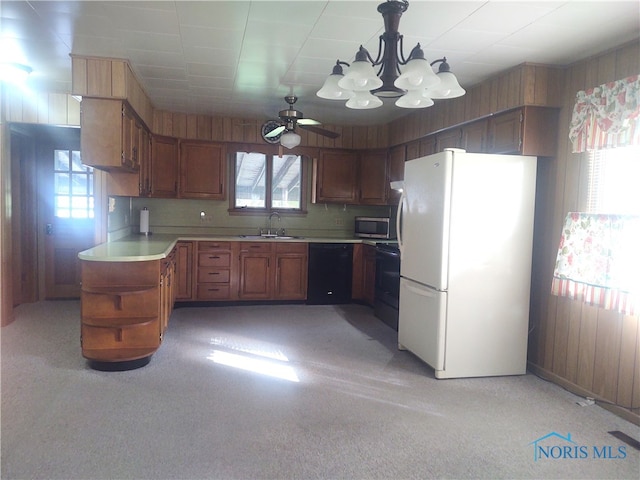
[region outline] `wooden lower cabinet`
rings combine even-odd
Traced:
[[[373,307],[375,299],[376,250],[374,246],[362,244],[354,244],[353,261],[352,292],[352,300],[358,300]]]
[[[81,304],[81,337],[82,353],[85,358],[98,362],[126,362],[149,358],[159,347],[173,307],[175,292],[174,284],[175,266],[175,256],[171,255],[165,259],[133,262],[119,262],[81,261],[82,275]]]
[[[175,252],[176,271],[175,276],[175,296],[177,301],[187,301],[193,299],[193,262],[194,242],[188,241],[180,241],[176,243]]]
[[[307,295],[308,247],[308,243],[276,243],[275,263],[276,267],[274,285],[274,298],[277,300],[306,300]]]
[[[238,297],[242,300],[306,300],[307,283],[308,243],[272,242],[240,242],[239,253],[239,282]]]
[[[207,301],[218,301],[231,300],[235,299],[232,286],[233,272],[232,267],[234,263],[232,259],[235,250],[233,247],[235,242],[213,241],[201,241],[197,243],[196,280],[197,289],[196,294],[196,300]]]

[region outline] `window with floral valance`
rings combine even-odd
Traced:
[[[624,314],[633,315],[638,312],[640,297],[640,216],[605,214],[593,214],[581,212],[570,212],[565,218],[552,281],[552,294],[571,298],[606,309],[616,310]]]
[[[634,75],[621,80],[611,82],[586,90],[577,92],[570,128],[569,136],[573,146],[572,152],[579,153],[590,150],[640,144],[640,127],[637,120],[640,115],[640,75]]]
[[[634,316],[640,309],[640,215],[622,215],[618,212],[569,212],[564,221],[553,275],[551,294],[572,298],[592,305]],[[640,76],[636,75],[577,93],[569,134],[574,153],[590,152],[590,157],[596,152],[626,150],[619,147],[640,146]],[[640,162],[640,158],[631,158],[632,162]]]

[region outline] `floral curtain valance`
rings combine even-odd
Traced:
[[[596,214],[570,212],[566,217],[560,241],[552,283],[552,295],[565,296],[607,309],[615,310],[628,315],[633,315],[639,311],[640,283],[640,216]]]
[[[638,125],[640,113],[640,75],[636,75],[624,79],[604,84],[585,91],[579,91],[576,96],[576,100],[571,121],[569,137],[573,145],[573,152],[578,153],[590,150],[629,145],[640,145],[640,126]]]

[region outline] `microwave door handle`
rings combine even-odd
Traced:
[[[403,206],[405,199],[405,193],[403,189],[400,197],[397,209],[396,222],[396,233],[400,255],[402,258],[403,250],[403,245],[401,227],[401,217],[403,210]]]

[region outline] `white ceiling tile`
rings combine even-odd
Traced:
[[[291,26],[311,26],[315,24],[326,7],[327,2],[289,1],[258,1],[251,3],[250,16],[251,19],[259,19],[265,22],[269,22],[282,23]]]
[[[171,10],[158,10],[153,8],[149,8],[144,2],[135,2],[128,4],[123,4],[119,2],[104,2],[106,11],[109,17],[116,19],[114,22],[117,27],[126,30],[132,30],[142,32],[162,32],[165,34],[179,34],[180,30],[176,16],[175,11]]]
[[[120,30],[120,37],[125,45],[135,45],[137,49],[141,50],[181,53],[183,48],[180,36],[175,34],[155,33],[127,30]]]
[[[379,35],[383,33],[383,19],[376,7],[384,0],[226,1],[73,1],[3,0],[0,12],[0,55],[12,54],[31,63],[34,70],[30,82],[44,90],[61,91],[70,90],[70,54],[126,58],[156,107],[185,112],[226,112],[239,115],[255,112],[271,117],[286,106],[282,97],[293,90],[301,97],[298,104],[308,116],[330,123],[372,124],[402,115],[390,100],[377,110],[364,112],[346,109],[343,102],[329,102],[314,95],[338,59],[351,63],[360,44],[364,45],[373,57],[377,55]],[[512,66],[525,62],[565,65],[640,37],[640,1],[563,0],[559,1],[411,0],[398,28],[405,39],[404,55],[419,41],[429,61],[446,56],[453,71],[467,88]]]
[[[240,50],[216,48],[196,47],[189,47],[185,52],[183,57],[185,62],[195,64],[225,66],[231,66],[235,67],[237,65],[240,53]]]
[[[184,26],[198,26],[210,28],[240,29],[244,30],[251,3],[246,1],[176,1],[175,4],[179,23]]]
[[[181,29],[181,35],[184,45],[191,47],[198,46],[212,48],[240,49],[244,36],[244,30],[237,29],[219,28],[190,27]]]

